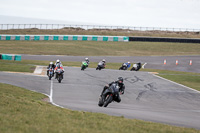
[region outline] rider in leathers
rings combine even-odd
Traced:
[[[87,64],[87,68],[90,62],[88,58],[86,56],[85,61]]]
[[[49,75],[49,68],[53,68],[54,71],[55,67],[56,66],[52,63],[54,62],[50,62],[50,63],[47,68],[47,75]],[[53,74],[54,76],[54,72],[53,70]]]
[[[101,64],[104,70],[106,63],[105,59],[104,59],[98,63],[98,65]]]
[[[105,86],[101,94],[101,96],[106,94],[104,93],[106,90],[107,89],[114,83],[117,83],[119,87],[119,92],[122,94],[124,94],[125,88],[125,86],[123,82],[123,78],[121,77],[119,77],[117,81],[114,81]],[[120,96],[119,97],[119,94],[115,100],[116,102],[120,102],[121,100]]]
[[[55,79],[57,79],[58,78],[57,69],[61,69],[62,70],[62,80],[64,76],[63,75],[64,75],[64,71],[65,71],[63,67],[62,68],[61,64],[57,64],[56,68],[54,70],[55,75],[56,73]]]

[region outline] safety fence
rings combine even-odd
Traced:
[[[0,54],[0,59],[5,60],[10,60],[21,61],[21,55],[7,54]]]
[[[0,24],[0,30],[4,30],[19,29],[44,29],[48,30],[59,29],[69,29],[90,30],[94,29],[103,30],[107,29],[112,30],[128,30],[145,31],[164,31],[181,32],[200,32],[200,29],[186,28],[179,28],[161,27],[143,27],[125,26],[118,26],[100,25],[83,25],[65,24]]]
[[[58,40],[79,41],[118,41],[127,42],[129,41],[129,37],[123,36],[98,36],[82,35],[0,35],[0,40],[26,40],[35,41],[48,40],[46,41],[51,40]]]

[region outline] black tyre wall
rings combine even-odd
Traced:
[[[187,43],[200,43],[200,39],[196,39],[182,38],[165,38],[151,37],[129,37],[129,41],[137,41],[152,42],[172,42]]]

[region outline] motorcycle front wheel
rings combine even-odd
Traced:
[[[105,107],[109,106],[107,105],[112,102],[113,98],[113,96],[112,95],[108,95],[106,98],[103,106]]]
[[[99,101],[98,106],[102,107],[103,105],[103,100],[101,96],[99,99]]]

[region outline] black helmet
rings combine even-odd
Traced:
[[[122,77],[118,77],[118,82],[122,81],[120,82],[123,83],[123,78]]]

